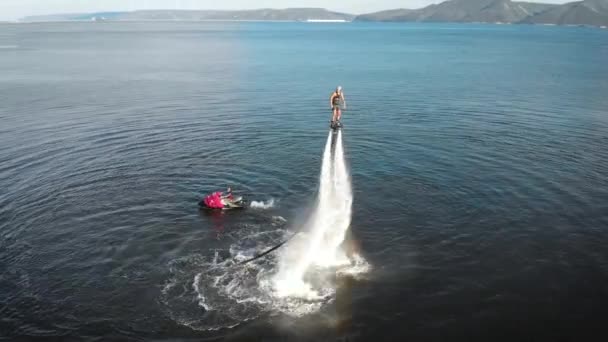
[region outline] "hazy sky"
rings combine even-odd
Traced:
[[[306,7],[323,7],[331,10],[342,11],[356,14],[394,8],[418,8],[433,3],[441,2],[441,0],[360,0],[326,1],[318,0],[218,0],[214,1],[206,0],[0,0],[0,20],[14,20],[29,15],[102,11],[148,9],[244,9],[267,8]],[[539,2],[563,3],[569,0],[535,0]]]

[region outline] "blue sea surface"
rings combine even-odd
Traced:
[[[51,337],[68,340],[156,340],[361,341],[380,340],[577,341],[607,338],[605,324],[608,308],[608,31],[595,28],[473,24],[271,23],[89,22],[79,23],[0,24],[0,339]],[[259,303],[256,298],[228,298],[214,263],[234,257],[233,250],[272,246],[299,227],[314,204],[323,149],[330,119],[329,96],[338,84],[344,87],[347,106],[342,118],[344,143],[354,191],[353,216],[348,240],[372,267],[364,276],[339,280],[335,296],[317,312],[297,318]],[[203,195],[229,186],[249,199],[274,205],[221,214],[199,211],[197,203]],[[271,273],[274,254],[257,266]]]

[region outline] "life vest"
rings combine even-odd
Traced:
[[[339,93],[335,92],[334,92],[332,96],[333,98],[332,104],[335,105],[339,105],[341,100],[341,95]]]

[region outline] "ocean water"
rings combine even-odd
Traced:
[[[457,24],[155,23],[1,24],[0,35],[0,339],[111,340],[350,341],[386,340],[575,341],[606,337],[608,291],[608,31],[593,28]],[[280,242],[303,226],[314,204],[329,120],[329,95],[335,86],[343,85],[348,106],[343,116],[344,151],[352,181],[352,220],[345,245],[366,261],[359,271],[335,276],[323,301],[281,300],[272,296],[266,280],[275,273],[280,251],[243,268],[232,264]],[[201,212],[196,204],[204,194],[229,186],[257,204],[248,210],[220,213]]]

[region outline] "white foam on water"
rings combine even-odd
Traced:
[[[272,216],[272,219],[274,223],[284,223],[288,221],[283,217],[281,216]]]
[[[214,251],[207,250],[201,254],[186,256],[171,261],[168,266],[170,277],[161,290],[160,301],[169,316],[176,322],[196,330],[215,330],[233,327],[256,318],[265,313],[273,310],[274,304],[266,280],[272,278],[272,272],[275,268],[275,259],[271,256],[254,261],[244,265],[238,265],[237,263],[275,246],[280,241],[291,235],[283,228],[283,224],[269,222],[270,230],[264,230],[264,226],[251,226],[258,231],[239,231],[237,239],[227,248]]]
[[[336,272],[337,275],[347,275],[351,276],[356,277],[361,274],[367,273],[371,270],[371,266],[360,254],[354,254],[351,258],[351,263],[349,267],[340,268]]]
[[[271,200],[265,201],[252,201],[250,205],[251,208],[264,209],[274,208],[275,202],[274,198],[269,199]]]
[[[199,287],[199,284],[201,280],[202,273],[198,273],[195,277],[192,285],[194,290],[197,294],[198,304],[206,310],[208,311],[212,309],[211,308],[206,302],[206,300],[202,292]]]

